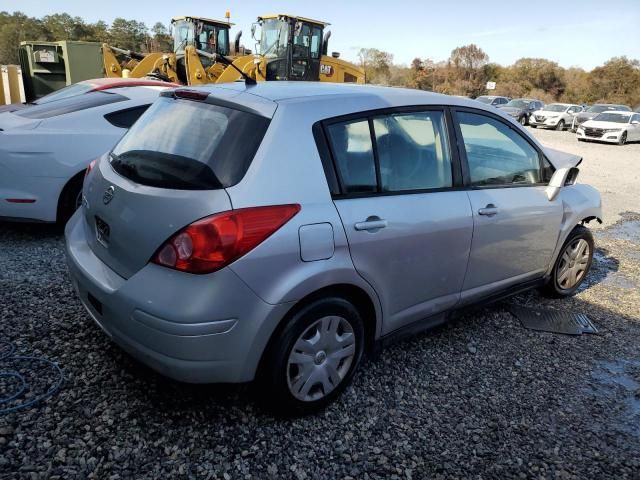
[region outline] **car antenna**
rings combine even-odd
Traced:
[[[232,61],[223,55],[217,54],[212,54],[200,50],[196,50],[198,54],[208,57],[216,61],[218,61],[228,66],[230,66],[237,70],[244,79],[246,85],[255,85],[257,84],[256,80],[252,78],[244,72],[237,67]]]

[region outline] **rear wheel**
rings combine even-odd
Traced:
[[[557,125],[555,130],[562,131],[565,129],[565,124],[564,120],[560,120]]]
[[[574,228],[563,245],[552,271],[551,277],[542,290],[544,294],[555,298],[573,295],[585,279],[591,267],[592,263],[594,247],[594,242],[592,234],[586,227],[579,225]]]
[[[84,172],[81,172],[71,179],[64,188],[59,198],[57,214],[57,222],[62,225],[66,224],[66,223],[73,214],[82,204],[82,189],[84,177]]]
[[[618,141],[618,145],[625,145],[627,141],[627,131],[623,132]]]
[[[361,315],[353,304],[341,297],[331,297],[314,301],[297,312],[291,317],[268,350],[259,375],[258,386],[263,395],[269,395],[265,399],[271,408],[281,413],[305,413],[323,408],[337,398],[350,382],[362,358],[364,347],[365,333]]]

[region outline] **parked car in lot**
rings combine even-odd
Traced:
[[[595,104],[584,111],[579,113],[573,117],[573,121],[571,127],[571,129],[574,133],[578,127],[583,123],[589,120],[593,119],[598,115],[603,112],[610,111],[631,111],[631,108],[625,105],[615,104]]]
[[[477,96],[475,100],[484,104],[493,106],[497,107],[502,105],[506,105],[510,100],[510,98],[502,96]]]
[[[529,119],[532,113],[544,107],[544,103],[540,100],[521,98],[523,99],[514,99],[505,104],[498,107],[507,114],[514,118],[521,124],[525,126],[529,124]]]
[[[582,111],[582,107],[578,105],[559,103],[554,103],[545,106],[541,109],[533,112],[529,119],[529,125],[534,128],[538,127],[545,128],[551,128],[562,131],[563,130],[572,124],[575,115]]]
[[[615,143],[622,145],[634,141],[640,141],[640,113],[636,113],[627,111],[607,111],[599,114],[592,120],[588,120],[580,125],[577,129],[576,136],[579,141],[589,140]]]
[[[108,90],[112,90],[118,88],[138,86],[153,86],[176,87],[181,85],[156,80],[135,78],[99,78],[82,81],[65,87],[42,97],[32,102],[26,103],[17,103],[0,106],[0,113],[7,112],[13,112],[36,105],[40,105],[74,96],[97,91]]]
[[[318,83],[267,82],[252,86],[237,83],[164,92],[113,149],[98,160],[85,178],[82,205],[66,226],[66,250],[72,281],[90,316],[124,349],[164,375],[186,382],[256,382],[261,397],[287,412],[312,410],[328,404],[348,385],[365,352],[445,320],[456,309],[537,286],[560,298],[574,293],[588,273],[594,249],[592,236],[582,224],[601,217],[600,195],[593,187],[576,183],[578,157],[542,147],[528,132],[498,110],[473,101],[415,90]]]
[[[119,87],[75,95],[12,112],[0,113],[0,219],[64,223],[79,205],[81,188],[85,171],[91,161],[112,148],[125,132],[157,97],[161,91],[168,88],[167,83],[155,82],[154,86]]]

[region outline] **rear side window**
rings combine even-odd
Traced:
[[[463,137],[472,186],[482,186],[524,184],[534,184],[541,183],[540,161],[538,151],[518,133],[501,122],[484,115],[465,112],[457,112],[456,114]]]
[[[451,153],[449,147],[445,116],[443,111],[431,110],[402,113],[396,113],[377,115],[371,118],[327,125],[327,131],[337,169],[339,173],[344,193],[400,192],[449,188],[453,186]]]
[[[345,193],[376,192],[377,185],[374,156],[368,120],[360,120],[354,122],[335,124],[328,127],[329,138],[336,162],[342,181]]]
[[[430,111],[402,114],[393,114],[375,118],[373,122],[380,168],[381,191],[399,191],[444,188],[452,186],[451,158],[448,146],[446,125],[443,111]]]
[[[106,120],[114,126],[119,128],[123,128],[127,129],[131,127],[144,112],[148,109],[149,105],[145,105],[141,106],[118,111],[109,113],[104,116]]]
[[[22,110],[15,114],[22,117],[32,119],[44,119],[71,113],[110,104],[128,100],[128,98],[119,94],[98,91],[87,93],[65,98],[40,105],[36,105],[30,108]]]
[[[111,154],[111,165],[119,174],[141,184],[162,188],[193,190],[219,189],[234,185],[240,181],[246,172],[269,126],[269,119],[247,112],[202,102],[161,97],[138,120],[115,147]]]

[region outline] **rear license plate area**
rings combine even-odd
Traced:
[[[108,224],[103,220],[97,216],[95,218],[96,239],[104,248],[108,247],[110,235],[110,228]]]

